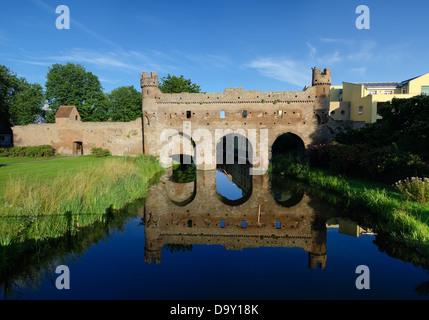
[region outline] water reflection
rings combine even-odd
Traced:
[[[308,252],[308,267],[313,268],[325,268],[327,260],[326,241],[326,222],[329,217],[317,213],[329,208],[319,203],[316,208],[312,200],[300,190],[292,188],[280,189],[280,183],[270,184],[269,176],[250,176],[243,165],[224,165],[216,171],[197,171],[195,199],[185,206],[178,206],[167,200],[168,189],[172,187],[166,176],[158,185],[152,187],[146,202],[145,214],[145,259],[147,263],[161,263],[162,248],[167,244],[171,244],[186,246],[199,244],[208,245],[221,245],[228,249],[239,250],[244,248],[267,247],[299,247]],[[240,190],[235,196],[219,196],[218,191],[227,190],[228,183]],[[229,176],[229,179],[219,186],[219,174]]]
[[[312,195],[313,191],[308,191],[307,187],[281,177],[249,176],[247,168],[224,165],[213,171],[197,171],[192,164],[173,167],[161,178],[160,183],[152,186],[145,201],[136,203],[126,210],[78,217],[47,217],[41,218],[29,217],[4,219],[0,220],[0,287],[4,298],[19,298],[28,287],[36,290],[46,282],[55,283],[54,266],[80,260],[93,244],[109,241],[117,231],[125,231],[126,223],[139,224],[137,235],[132,233],[128,236],[133,246],[130,260],[125,260],[123,250],[117,249],[105,253],[112,263],[102,268],[115,270],[121,265],[135,280],[132,263],[141,258],[145,261],[136,268],[140,275],[142,266],[147,266],[148,278],[154,270],[166,270],[171,273],[178,265],[163,261],[163,255],[190,252],[198,245],[208,249],[219,245],[229,250],[242,250],[246,248],[278,248],[271,257],[276,261],[291,252],[281,248],[295,248],[306,255],[306,261],[288,260],[290,264],[298,265],[297,269],[306,269],[320,277],[324,275],[315,271],[338,267],[338,256],[331,257],[327,242],[329,231],[334,230],[343,235],[362,237],[371,234],[371,227],[356,222],[343,212]],[[429,267],[427,252],[401,246],[394,242],[386,235],[378,234],[374,241],[380,250],[404,261],[410,261],[417,266]],[[427,279],[415,285],[415,292],[422,295],[427,294]],[[187,269],[194,261],[188,257],[181,261],[181,268]],[[126,285],[144,287],[141,282],[135,285],[134,281]],[[235,186],[236,190],[228,192],[228,184]],[[276,265],[276,273],[280,272],[284,265]],[[222,255],[221,259],[226,259],[232,255]],[[161,269],[152,264],[162,263]],[[225,181],[219,180],[219,175],[225,177]],[[103,277],[99,282],[107,282]]]

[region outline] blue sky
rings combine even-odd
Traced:
[[[331,68],[333,83],[373,81],[400,81],[429,72],[429,21],[427,17],[429,1],[383,1],[379,0],[357,1],[280,1],[264,0],[170,1],[54,0],[3,0],[0,12],[0,62],[30,82],[45,83],[48,67],[55,63],[77,62],[99,77],[106,93],[117,87],[133,85],[139,91],[139,73],[155,71],[162,77],[168,74],[182,75],[200,85],[204,92],[222,92],[225,87],[242,87],[246,90],[279,91],[288,90],[301,90],[306,84],[311,86],[311,67]],[[54,11],[59,4],[69,6],[71,22],[69,30],[57,30],[55,23],[58,16]],[[357,30],[355,23],[359,15],[354,11],[362,3],[370,8],[370,30]]]

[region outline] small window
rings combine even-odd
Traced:
[[[247,110],[242,110],[242,118],[247,118]]]
[[[187,227],[192,227],[192,220],[188,220],[187,223]]]
[[[78,116],[76,114],[75,119],[76,120],[78,120]]]
[[[344,115],[345,114],[345,110],[341,110],[341,115]]]
[[[359,106],[359,115],[362,115],[363,113],[363,106]]]
[[[422,95],[429,95],[429,86],[423,86],[422,85],[421,90]]]
[[[277,118],[282,118],[283,114],[282,110],[277,110]]]
[[[407,88],[402,88],[402,94],[407,94],[408,92],[407,93]]]
[[[376,95],[377,93],[377,91],[369,91],[368,94],[371,95]]]
[[[242,228],[246,228],[247,226],[247,222],[246,221],[242,221],[241,226]]]
[[[220,119],[225,119],[225,111],[220,111]]]
[[[393,91],[391,90],[385,90],[384,93],[387,94],[391,94],[389,95],[393,94]]]
[[[225,220],[221,220],[220,222],[220,226],[221,228],[225,228]]]
[[[186,111],[186,118],[189,119],[191,118],[191,111]]]
[[[280,221],[276,221],[276,229],[280,229],[281,227],[281,222]]]

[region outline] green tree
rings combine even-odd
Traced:
[[[142,116],[142,97],[141,93],[136,90],[133,86],[123,86],[115,89],[110,93],[106,95],[107,97],[107,116],[110,121],[132,121]]]
[[[55,64],[50,67],[47,76],[47,80],[45,85],[46,89],[46,99],[53,113],[48,119],[48,122],[53,122],[55,113],[61,105],[75,105],[81,117],[82,121],[100,121],[101,114],[99,109],[105,108],[105,96],[100,82],[97,76],[91,73],[86,71],[84,67],[78,64],[68,63],[64,65]]]
[[[0,66],[0,121],[4,124],[14,123],[16,125],[25,125],[33,122],[36,114],[41,114],[44,101],[43,89],[41,85],[28,83],[24,77],[19,78],[5,66]]]
[[[168,74],[167,77],[163,77],[160,84],[159,85],[160,90],[164,93],[179,93],[184,92],[195,93],[199,93],[200,91],[200,86],[196,85],[197,84],[192,83],[190,79],[185,79],[183,75],[179,77]]]
[[[9,110],[13,100],[14,95],[19,89],[19,80],[17,76],[4,65],[0,65],[0,122],[3,124],[9,124],[10,120],[10,112]]]
[[[19,88],[13,98],[13,101],[9,109],[10,117],[11,121],[16,125],[25,125],[29,124],[33,122],[37,114],[41,114],[44,102],[44,96],[43,89],[41,85],[36,83],[34,84],[28,83],[24,78],[20,78],[18,82],[19,82]]]

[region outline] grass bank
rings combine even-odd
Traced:
[[[350,208],[365,210],[365,214],[377,220],[379,227],[379,231],[386,232],[394,239],[407,242],[409,244],[429,244],[429,205],[424,205],[414,202],[408,201],[390,186],[356,179],[351,179],[341,176],[329,174],[328,172],[315,168],[311,168],[306,164],[300,164],[285,160],[278,162],[270,167],[270,173],[286,175],[292,178],[305,183],[313,187],[320,188],[342,197]]]
[[[118,157],[96,158],[92,156],[79,157],[57,161],[23,164],[14,166],[0,167],[0,183],[4,186],[0,193],[0,217],[54,215],[78,215],[87,216],[103,214],[113,209],[119,209],[136,200],[145,196],[151,179],[163,171],[155,157],[143,155],[138,157]]]

